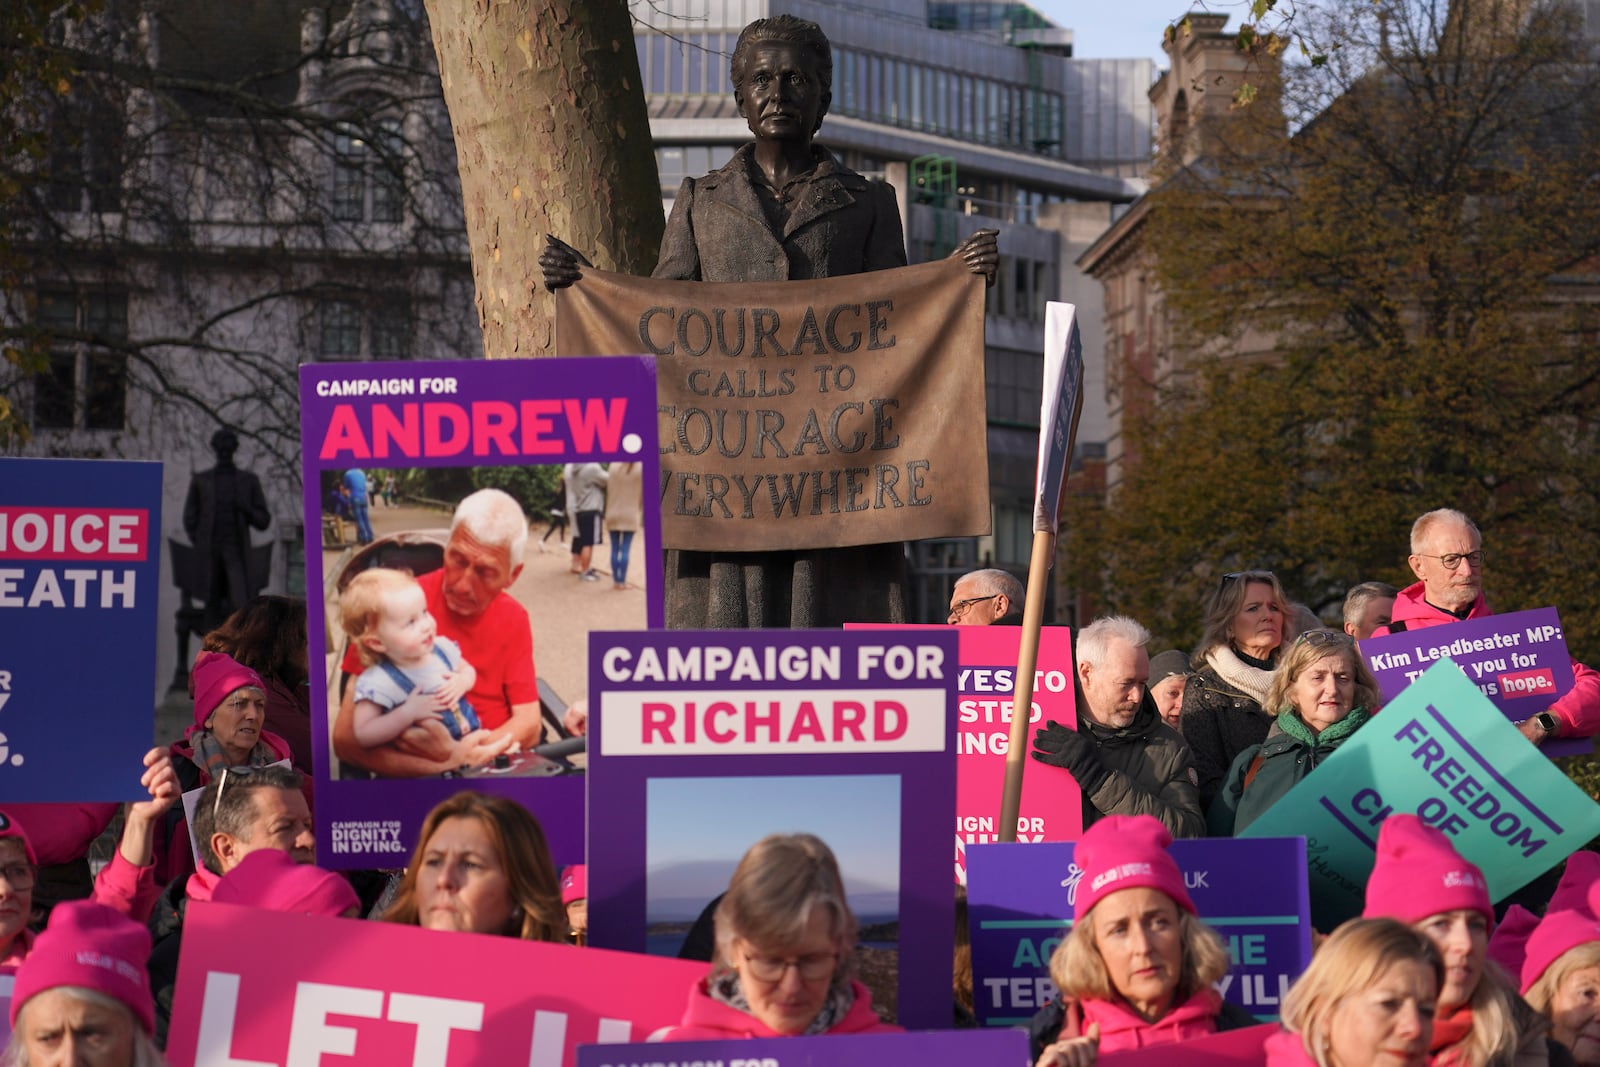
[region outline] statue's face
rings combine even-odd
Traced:
[[[737,94],[741,112],[757,140],[809,142],[819,125],[822,115],[823,87],[816,76],[812,60],[805,50],[793,44],[766,43],[754,46]]]

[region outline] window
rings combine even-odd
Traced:
[[[340,221],[397,222],[401,220],[404,195],[404,143],[399,119],[386,119],[379,122],[375,137],[370,144],[366,132],[352,127],[336,134],[333,194],[333,215]]]
[[[48,367],[34,376],[32,425],[35,430],[122,430],[126,423],[127,356],[113,349],[127,338],[127,298],[125,293],[80,293],[45,290],[38,294],[37,325],[53,337]]]
[[[61,212],[112,212],[122,210],[123,124],[119,111],[107,101],[91,95],[80,85],[58,103],[48,162],[48,200],[51,210]]]
[[[413,329],[408,301],[401,297],[379,296],[368,299],[332,299],[320,301],[317,307],[318,353],[324,360],[401,359],[410,358]]]

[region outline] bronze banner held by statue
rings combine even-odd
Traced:
[[[662,461],[660,490],[665,548],[701,551],[754,551],[832,548],[916,539],[980,535],[990,531],[985,424],[983,278],[953,259],[908,267],[808,281],[728,284],[652,280],[585,268],[576,285],[557,291],[556,346],[561,355],[653,353],[657,358]]]

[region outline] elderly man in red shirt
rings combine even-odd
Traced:
[[[344,693],[334,725],[332,741],[337,758],[387,777],[419,777],[438,774],[467,765],[481,765],[515,746],[525,750],[540,743],[543,730],[534,664],[531,625],[526,609],[507,592],[521,574],[527,537],[527,520],[515,499],[498,489],[484,489],[467,496],[456,508],[442,568],[417,578],[439,633],[457,642],[477,673],[477,682],[467,696],[485,728],[454,742],[442,724],[427,724],[409,731],[395,742],[372,749],[363,748],[355,738],[352,687]],[[347,648],[343,668],[347,674],[360,673],[361,665],[353,647]]]

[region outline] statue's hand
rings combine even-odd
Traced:
[[[577,249],[547,233],[547,243],[539,258],[545,288],[550,291],[570,286],[581,277],[581,268],[594,266]]]
[[[994,229],[982,229],[976,231],[960,243],[951,254],[950,258],[958,258],[964,261],[971,273],[984,275],[987,286],[994,286],[999,260],[997,236],[999,231]]]

